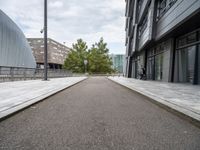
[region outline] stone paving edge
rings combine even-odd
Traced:
[[[67,89],[88,79],[88,77],[87,77],[83,79],[70,85],[65,86],[52,91],[39,96],[29,101],[27,101],[21,104],[16,106],[17,107],[13,107],[5,111],[1,114],[0,115],[0,121],[2,121],[12,116],[13,115],[14,115],[21,111],[26,109],[27,108],[28,108],[33,105],[42,101],[54,95]]]

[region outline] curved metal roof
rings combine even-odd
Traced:
[[[34,68],[36,67],[36,63],[29,44],[23,33],[20,29],[5,13],[0,10],[0,66],[17,67]]]

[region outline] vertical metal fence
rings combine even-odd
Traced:
[[[0,82],[15,81],[24,80],[28,80],[43,79],[44,75],[44,69],[28,68],[10,67],[0,66]],[[48,69],[48,78],[53,78],[70,77],[74,75],[71,73],[73,72],[62,69]]]

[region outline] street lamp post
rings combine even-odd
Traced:
[[[85,58],[84,62],[85,68],[85,74],[87,71],[87,66],[88,62]]]
[[[44,81],[47,81],[48,79],[47,73],[48,71],[48,50],[47,35],[47,0],[44,0]]]

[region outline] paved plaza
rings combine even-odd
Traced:
[[[109,77],[109,79],[128,88],[138,92],[141,94],[146,96],[156,101],[169,107],[182,113],[199,121],[200,121],[200,85],[196,86],[188,84],[181,84],[171,83],[161,82],[149,81],[139,80],[131,78],[117,77]]]

